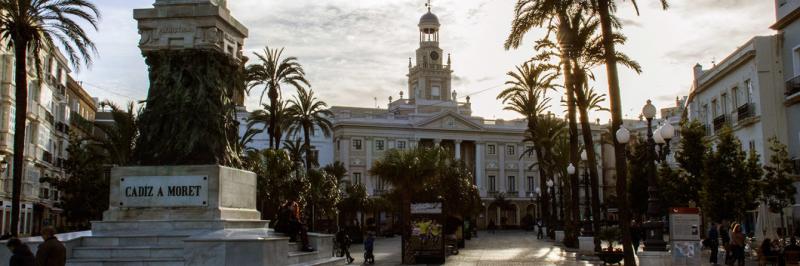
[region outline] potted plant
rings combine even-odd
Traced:
[[[624,257],[624,255],[621,248],[614,248],[615,243],[619,242],[621,235],[621,230],[617,227],[603,227],[597,235],[600,240],[608,243],[608,246],[605,248],[601,248],[601,251],[595,254],[606,264],[620,264],[620,263]]]

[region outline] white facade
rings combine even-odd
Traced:
[[[71,112],[67,84],[69,71],[66,58],[56,50],[46,47],[41,54],[42,72],[40,76],[36,75],[33,65],[29,67],[28,101],[27,112],[25,157],[21,195],[20,222],[19,232],[23,235],[36,234],[43,225],[58,225],[62,224],[61,211],[56,205],[61,193],[47,182],[40,182],[40,178],[64,178],[64,162],[67,158],[68,128]],[[0,230],[8,233],[10,223],[13,163],[13,155],[15,108],[15,69],[14,52],[5,49],[5,43],[0,53],[0,153],[8,163],[6,171],[0,173],[0,197],[2,213],[0,223]],[[33,63],[32,56],[28,61]]]
[[[697,120],[706,125],[709,136],[713,136],[725,125],[731,127],[734,135],[741,141],[744,150],[748,151],[754,149],[761,157],[762,162],[771,155],[769,150],[768,139],[775,136],[783,143],[787,143],[786,110],[783,104],[783,79],[778,49],[778,40],[776,36],[760,36],[750,40],[713,68],[704,70],[699,64],[694,68],[694,85],[689,97],[688,112],[689,119]]]

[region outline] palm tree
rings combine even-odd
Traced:
[[[74,67],[79,68],[81,64],[90,65],[92,61],[92,55],[96,53],[96,47],[79,22],[83,21],[96,30],[100,14],[95,5],[85,0],[62,1],[58,0],[1,0],[0,5],[0,35],[0,40],[7,42],[9,47],[13,47],[15,54],[15,109],[15,125],[13,169],[11,235],[18,236],[19,204],[23,169],[27,104],[28,82],[28,57],[33,58],[38,82],[42,82],[41,73],[41,53],[47,49],[58,51],[54,43],[58,43],[63,48]]]
[[[323,167],[322,166],[322,170],[335,177],[337,181],[338,184],[341,184],[345,182],[345,177],[347,173],[347,170],[343,162],[338,161],[334,162]]]
[[[537,161],[536,165],[540,170],[540,174],[543,174],[544,178],[540,177],[540,184],[542,187],[542,191],[547,192],[547,188],[544,185],[548,179],[553,179],[561,170],[566,169],[567,164],[558,160],[556,149],[559,140],[565,138],[567,124],[566,122],[551,115],[547,114],[538,116],[537,125],[533,132],[528,132],[525,137],[524,141],[537,143],[537,145],[524,150],[524,154],[529,154],[539,149],[541,152],[541,156],[537,156]],[[555,216],[557,212],[554,208],[552,213],[551,220],[547,222],[550,229],[555,223]],[[543,201],[543,209],[548,207],[546,201]],[[547,197],[543,197],[544,200],[548,200]]]
[[[526,133],[531,136],[530,141],[534,144],[532,149],[521,154],[523,156],[534,154],[536,155],[537,160],[541,160],[543,154],[541,146],[536,136],[539,118],[549,106],[548,104],[550,100],[546,95],[547,91],[555,89],[557,85],[553,83],[554,79],[558,77],[558,73],[552,73],[558,68],[548,64],[539,64],[527,63],[520,66],[516,67],[516,72],[511,71],[506,74],[511,78],[505,84],[511,86],[503,91],[497,96],[497,99],[502,99],[507,106],[503,109],[514,111],[526,117],[528,123]],[[545,192],[546,174],[544,168],[540,167],[538,169],[540,177],[540,190]],[[542,197],[543,215],[548,218],[547,206],[548,206],[548,197]]]
[[[247,123],[248,130],[255,129],[260,133],[264,131],[269,131],[269,125],[270,121],[275,120],[274,130],[270,136],[270,141],[275,141],[276,147],[279,147],[282,140],[283,134],[289,126],[291,122],[291,118],[288,114],[289,107],[288,102],[284,101],[278,100],[276,107],[274,108],[269,104],[263,104],[262,109],[253,111],[248,118]],[[256,126],[261,126],[260,129]]]
[[[282,59],[283,48],[279,49],[271,49],[266,46],[262,54],[254,53],[259,60],[260,64],[249,65],[246,69],[246,78],[248,82],[248,92],[254,88],[260,86],[264,86],[260,96],[259,103],[263,103],[263,97],[265,92],[269,98],[270,114],[277,114],[278,103],[281,97],[281,85],[290,85],[300,90],[304,85],[309,87],[309,83],[305,77],[305,72],[296,57],[287,57]],[[279,140],[275,138],[279,131],[277,127],[278,119],[274,116],[270,116],[269,123],[267,130],[270,137],[270,149],[274,149],[280,144]]]
[[[391,184],[395,191],[399,192],[401,200],[401,219],[403,226],[403,238],[409,237],[410,231],[410,205],[413,195],[423,190],[426,183],[437,176],[442,160],[446,153],[440,147],[434,148],[418,147],[406,150],[392,149],[387,152],[382,159],[375,161],[369,173],[386,181]],[[405,244],[402,246],[403,262],[407,264],[408,260],[405,252],[407,248]]]
[[[327,104],[314,96],[313,90],[306,91],[304,88],[298,88],[297,95],[293,99],[289,100],[290,106],[287,113],[291,119],[291,123],[289,129],[290,134],[295,135],[302,130],[304,137],[305,163],[307,173],[311,168],[313,163],[317,165],[316,158],[312,161],[313,155],[311,151],[310,138],[311,133],[318,127],[325,137],[330,137],[333,127],[332,122],[328,119],[334,115],[330,110],[327,109]]]
[[[614,22],[612,15],[616,10],[615,0],[590,0],[591,5],[599,15],[602,32],[602,42],[604,49],[603,53],[607,71],[609,90],[610,108],[612,116],[612,124],[610,130],[610,135],[614,136],[616,131],[622,126],[622,108],[620,100],[620,90],[617,65],[617,54],[615,46],[615,37],[617,36],[613,31],[612,26]],[[612,139],[614,146],[617,178],[616,182],[617,186],[618,204],[620,209],[621,228],[623,232],[623,243],[626,265],[636,265],[635,259],[630,244],[631,239],[629,229],[630,214],[627,210],[628,201],[626,196],[627,188],[627,167],[624,148],[613,136]],[[668,8],[668,0],[660,0],[663,10]],[[637,13],[638,15],[638,6],[636,0],[631,0]]]
[[[298,138],[293,141],[291,140],[284,140],[283,146],[292,162],[298,162],[302,161],[306,152],[302,144],[302,140]]]
[[[134,103],[129,101],[125,111],[110,101],[105,101],[100,104],[110,106],[113,123],[94,122],[94,127],[104,134],[102,137],[93,137],[93,145],[95,145],[105,152],[110,164],[123,166],[129,165],[132,160],[133,154],[138,133],[138,119],[134,110]],[[84,118],[76,117],[78,120]]]

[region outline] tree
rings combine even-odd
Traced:
[[[312,165],[317,165],[316,158],[312,161],[313,154],[311,151],[310,138],[311,134],[317,127],[325,137],[329,137],[332,131],[333,125],[329,118],[333,117],[333,113],[327,109],[327,104],[323,101],[318,100],[314,95],[313,90],[306,91],[304,88],[298,88],[297,92],[297,96],[290,100],[290,106],[287,114],[291,119],[291,123],[288,131],[295,135],[302,130],[304,136],[305,164],[306,170],[310,171]]]
[[[648,182],[647,178],[649,174],[658,170],[653,168],[653,164],[648,163],[649,158],[648,153],[648,145],[645,139],[636,138],[629,143],[630,154],[628,164],[631,165],[629,171],[628,198],[633,199],[630,203],[629,207],[632,214],[632,218],[639,220],[645,215],[648,207]]]
[[[97,146],[90,145],[84,140],[75,135],[70,135],[69,143],[67,150],[70,155],[66,162],[65,167],[66,178],[46,180],[56,186],[62,193],[60,199],[65,216],[70,223],[76,224],[79,231],[91,228],[91,221],[102,220],[102,213],[109,207],[109,180],[105,171],[107,167],[104,163],[109,158],[104,156],[102,151],[95,150]]]
[[[615,0],[590,0],[589,2],[594,10],[600,18],[602,33],[603,52],[605,59],[606,70],[608,78],[608,86],[612,121],[610,131],[611,137],[619,130],[623,123],[619,81],[617,65],[617,55],[615,39],[618,35],[614,33],[612,28],[617,22],[611,14],[616,11]],[[623,222],[621,224],[621,228],[623,232],[623,245],[625,257],[624,259],[625,265],[636,265],[633,251],[630,245],[631,237],[629,232],[630,220],[629,213],[626,211],[628,202],[625,198],[627,165],[625,160],[624,145],[619,143],[616,138],[612,138],[617,174],[617,194],[621,196],[618,200],[621,208],[620,218]],[[660,0],[661,4],[664,9],[668,8],[667,0]],[[636,0],[631,0],[634,6],[638,14],[638,8]]]
[[[422,191],[426,183],[437,177],[438,169],[441,169],[438,163],[443,161],[440,158],[445,154],[441,147],[430,148],[422,147],[417,147],[412,149],[404,150],[392,149],[386,152],[383,158],[374,162],[372,168],[369,170],[372,175],[379,177],[391,184],[394,189],[400,193],[402,207],[401,218],[403,226],[403,235],[404,239],[408,239],[410,232],[410,206],[413,195]],[[407,248],[404,242],[402,249],[404,255]],[[405,254],[402,261],[407,261]]]
[[[730,128],[726,126],[718,132],[715,151],[711,152],[704,166],[704,172],[702,181],[701,204],[707,215],[714,221],[728,220],[733,221],[743,218],[747,210],[753,209],[756,201],[757,181],[760,177],[760,167],[758,167],[758,155],[752,150],[748,156],[742,149],[740,141],[733,135]]]
[[[248,130],[258,130],[258,133],[269,131],[268,127],[271,119],[275,118],[275,126],[270,137],[270,141],[273,141],[278,147],[280,145],[284,131],[289,128],[291,122],[291,118],[288,114],[289,107],[288,102],[279,100],[274,109],[271,104],[263,104],[262,109],[253,111],[248,118],[247,125]],[[257,127],[261,125],[261,129]]]
[[[322,170],[331,175],[337,180],[337,183],[341,184],[346,181],[344,179],[347,173],[347,170],[343,162],[338,161],[334,162],[323,167],[322,166]]]
[[[547,64],[539,64],[527,63],[516,67],[516,72],[510,71],[506,74],[510,78],[505,84],[509,86],[498,95],[496,99],[502,99],[503,103],[508,105],[503,109],[514,111],[524,116],[527,120],[526,141],[533,143],[532,147],[522,153],[520,156],[528,156],[535,154],[538,161],[543,157],[543,148],[539,138],[537,138],[540,117],[544,115],[545,110],[549,107],[550,98],[546,96],[547,91],[554,90],[556,86],[553,82],[558,76],[557,67]],[[540,191],[548,191],[545,186],[547,174],[543,167],[538,167],[540,182]],[[548,217],[548,197],[542,197],[542,209],[544,217]],[[533,164],[529,168],[534,168]]]
[[[126,110],[121,109],[115,103],[104,101],[102,105],[111,107],[112,123],[94,122],[86,120],[79,116],[72,116],[73,122],[79,126],[85,128],[88,133],[97,128],[101,134],[97,135],[83,136],[71,134],[67,150],[70,155],[66,163],[65,171],[67,175],[64,179],[52,178],[42,178],[41,182],[49,182],[63,192],[61,199],[62,205],[67,218],[72,222],[78,224],[78,229],[86,229],[90,227],[90,222],[95,220],[102,219],[102,214],[108,207],[109,176],[105,172],[113,165],[124,166],[130,164],[133,156],[136,140],[138,136],[137,121],[132,102],[128,104]]]
[[[305,72],[296,57],[291,57],[282,58],[283,48],[279,49],[272,49],[265,47],[263,54],[253,53],[261,63],[250,65],[246,68],[246,79],[248,83],[248,92],[256,87],[263,86],[259,100],[259,104],[263,102],[264,92],[268,96],[271,109],[270,114],[276,114],[281,96],[281,85],[287,85],[292,86],[299,90],[304,86],[311,86],[305,77]],[[277,116],[271,115],[269,121],[269,125],[267,131],[270,138],[270,149],[274,149],[281,143],[275,137],[278,131]]]
[[[691,121],[684,121],[681,123],[679,148],[675,155],[675,159],[683,171],[679,174],[683,182],[680,185],[680,191],[687,200],[700,203],[700,196],[701,182],[703,175],[705,162],[709,154],[710,147],[706,138],[706,131],[704,125],[698,121],[695,120]]]
[[[308,172],[309,189],[307,197],[311,206],[312,231],[316,229],[316,223],[317,217],[334,217],[337,213],[337,205],[340,199],[339,190],[339,184],[337,181],[336,177],[326,172],[313,169]]]
[[[278,210],[282,203],[292,197],[297,196],[300,204],[304,204],[306,195],[309,188],[305,175],[297,174],[302,172],[302,168],[291,159],[285,150],[266,149],[261,151],[255,150],[247,151],[244,164],[245,168],[256,173],[257,177],[257,195],[256,193],[257,206],[264,219],[269,220],[276,221]]]
[[[768,163],[763,166],[765,173],[760,183],[761,189],[760,200],[768,205],[772,212],[779,212],[781,217],[781,227],[786,228],[784,222],[784,209],[795,204],[795,199],[796,189],[794,185],[795,180],[789,176],[793,168],[792,162],[787,151],[787,147],[779,141],[775,136],[769,139],[771,155]]]
[[[19,224],[19,211],[24,165],[25,137],[28,96],[29,58],[34,59],[35,73],[40,84],[44,79],[42,72],[42,54],[45,50],[58,51],[55,42],[60,45],[75,68],[79,68],[82,64],[90,65],[92,61],[92,55],[97,53],[93,42],[88,36],[83,26],[89,26],[97,30],[97,25],[100,14],[95,5],[87,1],[81,0],[68,1],[48,0],[5,0],[0,2],[0,36],[0,40],[7,42],[8,48],[13,48],[15,53],[15,125],[13,155],[12,199],[11,222],[10,226],[12,235],[17,236]],[[81,25],[81,21],[87,24]]]

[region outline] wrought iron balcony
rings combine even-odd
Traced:
[[[723,114],[724,115],[717,116],[713,121],[714,130],[715,132],[719,130],[725,125],[727,124],[728,120],[727,115]]]
[[[797,93],[800,93],[800,75],[793,78],[786,82],[786,89],[785,96],[788,97]]]
[[[741,122],[741,121],[751,117],[755,116],[755,111],[754,104],[750,103],[747,103],[737,108],[737,120]]]

